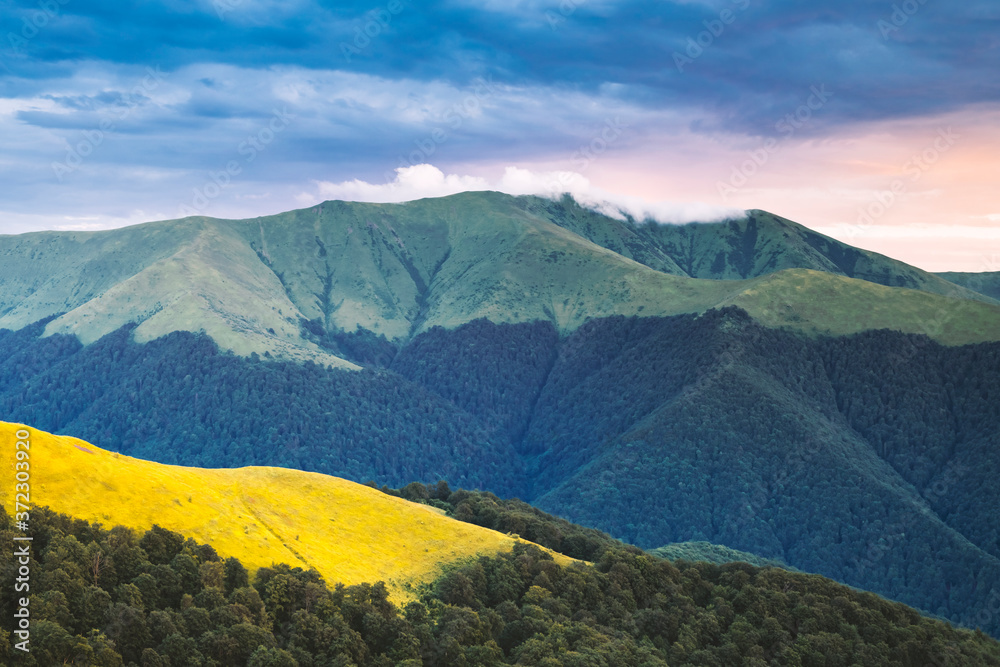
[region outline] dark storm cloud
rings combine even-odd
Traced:
[[[717,125],[758,133],[773,133],[775,120],[802,103],[812,85],[827,85],[837,98],[823,115],[824,124],[925,113],[996,99],[1000,93],[997,4],[982,2],[958,5],[916,0],[896,3],[851,0],[834,5],[800,1],[723,0],[716,2],[600,2],[593,0],[507,3],[511,10],[470,2],[326,2],[264,3],[247,0],[214,0],[198,3],[48,1],[60,9],[19,48],[26,58],[7,57],[8,67],[19,73],[24,59],[53,63],[61,73],[67,61],[96,59],[117,63],[156,63],[168,70],[205,61],[252,68],[285,65],[317,69],[344,69],[390,79],[441,80],[463,86],[474,77],[492,73],[513,84],[566,87],[592,93],[608,82],[625,86],[621,94],[647,108],[679,105],[706,110],[706,131]],[[8,3],[0,34],[32,33],[25,25],[44,11],[38,2]],[[34,66],[22,70],[31,78],[51,76],[47,69]],[[192,107],[194,113],[226,113]]]
[[[1000,98],[1000,6],[976,0],[955,6],[932,0],[813,2],[801,0],[455,0],[423,3],[412,0],[186,0],[128,2],[101,0],[0,0],[0,204],[23,213],[51,210],[57,200],[68,210],[124,209],[130,201],[171,214],[227,162],[238,160],[242,173],[213,206],[232,196],[255,196],[273,187],[285,201],[315,180],[387,180],[395,168],[425,162],[452,164],[545,162],[575,169],[573,157],[611,122],[627,125],[613,151],[656,145],[669,157],[676,137],[689,131],[721,142],[756,144],[758,135],[781,136],[796,113],[807,113],[810,121],[796,128],[796,138],[825,137],[857,122],[901,119],[961,109]],[[290,114],[291,121],[248,160],[247,142],[262,135],[274,114]]]

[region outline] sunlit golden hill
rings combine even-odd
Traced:
[[[437,509],[383,494],[375,489],[327,475],[277,468],[204,469],[164,465],[108,452],[76,438],[54,435],[22,425],[0,422],[1,466],[8,480],[14,481],[16,434],[23,429],[29,433],[30,503],[90,521],[147,530],[155,524],[212,545],[222,556],[236,556],[252,570],[278,562],[318,570],[330,584],[386,581],[397,599],[409,598],[411,586],[435,579],[445,565],[480,554],[492,555],[512,549],[515,539],[497,532],[448,518]],[[0,484],[0,498],[13,517],[14,510],[13,482]]]

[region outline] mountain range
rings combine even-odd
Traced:
[[[312,338],[368,332],[394,343],[404,342],[436,325],[451,329],[481,317],[497,323],[549,321],[562,333],[574,330],[586,320],[614,315],[667,316],[737,304],[765,325],[841,335],[881,327],[928,335],[948,343],[981,342],[999,337],[1000,311],[967,300],[997,301],[881,255],[857,250],[775,216],[752,211],[745,220],[705,225],[640,225],[599,215],[566,198],[560,202],[492,193],[467,193],[403,204],[326,203],[285,214],[240,221],[197,218],[146,224],[108,232],[38,233],[0,237],[0,327],[15,330],[56,314],[44,332],[73,334],[86,345],[127,324],[136,323],[135,341],[148,342],[173,331],[205,332],[224,349],[351,367],[351,361],[326,350]],[[941,331],[927,329],[940,313]],[[877,287],[911,287],[906,293]],[[930,295],[962,297],[945,301]]]
[[[660,225],[604,216],[571,201],[483,192],[398,204],[331,203],[250,221],[189,218],[101,232],[45,232],[0,238],[0,412],[4,419],[86,439],[109,450],[162,463],[211,467],[280,466],[391,485],[440,481],[526,499],[538,507],[645,548],[698,540],[750,553],[894,598],[941,617],[1000,636],[1000,456],[1000,307],[990,278],[934,274],[849,246],[762,210],[720,224]]]

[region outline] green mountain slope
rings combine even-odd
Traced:
[[[987,376],[996,372],[999,356],[995,346],[945,353],[946,349],[899,337],[842,339],[816,344],[759,329],[738,319],[694,326],[647,322],[596,322],[569,340],[538,400],[538,407],[521,448],[538,456],[534,501],[539,507],[645,547],[680,541],[704,540],[782,560],[800,569],[823,573],[969,623],[979,623],[980,609],[1000,598],[1000,548],[994,504],[1000,501],[995,440],[1000,428],[993,406],[999,387]]]
[[[44,318],[61,315],[48,325],[47,334],[62,333],[74,335],[87,345],[129,323],[139,324],[134,333],[136,341],[148,342],[174,331],[205,331],[223,347],[244,355],[268,352],[286,358],[352,366],[301,338],[295,310],[274,274],[261,264],[251,248],[224,224],[210,219],[192,219],[162,223],[149,223],[112,231],[88,233],[36,233],[14,236],[0,236],[0,327],[16,330]]]
[[[884,286],[917,289],[941,295],[994,302],[992,295],[970,287],[960,280],[950,281],[947,276],[929,273],[883,255],[853,247],[782,217],[760,210],[748,211],[746,218],[715,223],[697,223],[681,225],[638,224],[630,220],[613,220],[577,205],[568,198],[558,202],[535,198],[524,198],[525,209],[550,217],[560,225],[600,245],[662,272],[702,279],[735,280],[758,277],[787,269],[811,269],[876,283]]]
[[[713,304],[733,291],[733,286],[706,281],[691,281],[653,271],[583,239],[545,219],[524,213],[515,198],[497,193],[470,193],[401,204],[363,204],[336,202],[260,220],[226,223],[238,231],[282,282],[289,298],[307,320],[317,320],[328,330],[354,331],[359,326],[391,340],[404,339],[435,325],[451,328],[481,317],[497,322],[552,321],[561,331],[572,330],[589,317],[617,314],[693,312]]]
[[[922,290],[887,287],[869,282],[812,270],[791,269],[769,274],[746,282],[746,288],[721,302],[719,306],[736,305],[750,313],[764,326],[785,328],[811,334],[842,336],[867,331],[885,329],[925,335],[948,346],[999,340],[997,322],[994,317],[996,306],[962,298],[946,298]]]
[[[498,323],[551,321],[562,334],[574,330],[589,318],[617,315],[660,316],[699,312],[727,304],[738,304],[764,323],[813,332],[849,333],[883,326],[928,335],[953,345],[1000,338],[1000,305],[966,302],[967,290],[932,276],[926,279],[901,263],[888,274],[862,270],[856,257],[851,274],[945,293],[952,298],[886,290],[869,282],[847,280],[831,273],[804,274],[795,269],[742,280],[693,279],[679,274],[665,256],[653,263],[647,251],[630,253],[654,268],[627,258],[606,238],[600,238],[612,251],[575,232],[625,234],[624,223],[581,210],[576,204],[486,192],[397,204],[325,203],[312,208],[250,220],[234,221],[194,218],[93,233],[44,233],[0,237],[0,327],[14,330],[57,314],[45,334],[68,333],[88,344],[128,323],[136,323],[135,340],[146,343],[173,331],[207,332],[221,347],[245,356],[253,353],[351,368],[351,344],[333,344],[361,331],[368,345],[396,345],[433,326],[453,328],[482,317]],[[762,271],[823,262],[753,260],[755,268],[738,274],[755,277]],[[718,227],[695,227],[686,232],[727,244]],[[688,228],[633,228],[633,235],[679,233]],[[567,220],[588,219],[586,230],[573,230]],[[925,325],[940,318],[951,323],[938,331]],[[787,257],[806,258],[803,243]],[[735,277],[729,268],[708,278]],[[704,258],[712,254],[709,244],[695,253]]]
[[[281,465],[383,484],[445,481],[527,499],[539,506],[646,547],[705,540],[786,562],[1000,634],[1000,617],[979,620],[1000,598],[999,465],[996,457],[1000,306],[967,298],[958,286],[949,295],[885,285],[793,264],[833,260],[789,231],[789,254],[781,255],[762,224],[743,255],[726,254],[722,266],[743,266],[740,280],[691,278],[667,245],[567,202],[476,193],[393,205],[333,203],[255,220],[188,219],[91,234],[38,234],[0,238],[0,346],[0,415],[163,463],[210,466]],[[603,246],[629,231],[631,258]],[[748,225],[719,241],[730,246],[750,234]],[[595,243],[569,227],[585,218]],[[710,233],[694,258],[711,253]]]
[[[946,280],[994,299],[1000,300],[1000,272],[964,273],[952,273],[939,273],[938,276]]]

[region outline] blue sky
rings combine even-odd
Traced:
[[[719,216],[740,208],[767,208],[841,238],[932,269],[1000,270],[1000,159],[1000,2],[877,2],[854,0],[838,3],[744,0],[649,2],[602,0],[490,0],[342,2],[223,0],[130,3],[77,0],[0,1],[0,234],[42,229],[94,229],[193,213],[237,218],[281,211],[336,197],[394,199],[439,194],[467,187],[493,187],[516,191],[570,189],[587,196],[639,203],[666,221]]]

